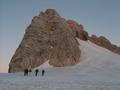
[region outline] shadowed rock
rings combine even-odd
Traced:
[[[83,25],[80,25],[76,22],[72,20],[68,20],[66,21],[70,27],[73,31],[73,32],[77,38],[81,39],[82,40],[88,40],[88,34],[84,29]]]

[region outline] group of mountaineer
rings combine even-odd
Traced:
[[[31,69],[27,70],[29,69],[24,69],[24,76],[28,76],[28,73],[31,72],[33,71]],[[37,68],[34,72],[36,77],[37,75],[38,77],[38,73],[39,71]],[[42,70],[42,76],[44,76],[45,70]]]

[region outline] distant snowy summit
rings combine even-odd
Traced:
[[[85,31],[83,25],[79,24],[72,20],[67,20],[61,17],[55,10],[51,9],[47,9],[45,12],[41,12],[40,15],[34,17],[32,20],[31,24],[27,27],[26,32],[23,39],[20,44],[12,58],[10,63],[9,66],[9,72],[18,72],[22,71],[27,68],[35,68],[41,65],[47,61],[47,64],[48,62],[50,66],[57,67],[61,67],[72,66],[78,64],[81,60],[81,54],[80,43],[76,38],[80,38],[79,39],[87,42],[88,40],[96,44],[118,54],[120,54],[120,47],[115,46],[117,45],[110,44],[112,43],[103,36],[98,37],[94,35],[90,36],[89,36],[88,32]]]

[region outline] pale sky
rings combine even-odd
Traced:
[[[102,35],[107,37],[111,42],[120,46],[120,0],[0,0],[0,72],[7,72],[8,66],[9,63],[16,49],[20,43],[23,37],[25,30],[29,24],[30,24],[33,17],[33,16],[37,16],[40,12],[40,11],[44,11],[49,8],[56,9],[61,16],[67,19],[72,19],[76,21],[80,24],[83,24],[85,28],[86,31],[91,34],[95,34],[99,36]]]

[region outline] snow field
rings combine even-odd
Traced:
[[[48,62],[45,63],[39,67],[36,67],[40,70],[39,71],[38,77],[35,77],[34,72],[34,71],[28,75],[30,76],[24,76],[24,74],[22,72],[13,74],[14,73],[9,74],[5,73],[0,73],[0,90],[120,90],[120,55],[115,54],[104,48],[98,46],[90,42],[91,41],[86,42],[78,39],[79,43],[80,43],[81,55],[80,61],[81,61],[78,65],[71,67],[54,68],[51,66],[50,66]],[[41,73],[42,69],[45,69],[45,76],[42,77]]]

